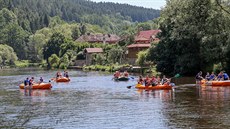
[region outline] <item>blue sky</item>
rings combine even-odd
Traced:
[[[126,3],[132,5],[140,6],[148,8],[159,9],[162,7],[164,7],[166,5],[166,1],[164,0],[91,0],[97,2],[102,2],[100,1],[105,2],[109,2],[122,3]]]

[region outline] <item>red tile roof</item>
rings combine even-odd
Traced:
[[[150,44],[132,44],[126,47],[130,48],[148,48],[152,45]]]
[[[157,39],[156,36],[159,32],[162,32],[159,30],[149,30],[145,31],[140,31],[136,37],[135,36],[135,41],[147,41],[151,39],[151,38],[156,39]]]
[[[103,53],[103,49],[101,48],[86,48],[85,51],[87,53]]]

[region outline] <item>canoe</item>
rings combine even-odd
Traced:
[[[127,77],[118,77],[120,78],[115,78],[116,81],[128,81],[130,79]]]
[[[146,86],[139,84],[137,84],[135,88],[139,89],[152,90],[171,90],[172,88],[173,87],[168,85],[164,85],[150,86]]]
[[[33,84],[32,87],[32,89],[51,89],[52,87],[50,83],[41,83],[39,84],[38,82],[37,84]],[[19,85],[20,89],[24,89],[24,84],[21,84]]]
[[[206,86],[230,86],[230,81],[229,80],[227,81],[208,81],[203,84]]]
[[[70,80],[71,79],[64,77],[62,77],[54,80],[57,82],[69,82]]]

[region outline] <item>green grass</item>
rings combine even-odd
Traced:
[[[29,60],[22,60],[18,61],[15,61],[15,66],[20,68],[29,67],[40,67],[41,64],[39,63],[30,63]]]
[[[130,67],[130,65],[120,65],[115,64],[111,65],[97,65],[83,66],[83,70],[90,71],[102,71],[113,72],[119,70],[123,67]]]

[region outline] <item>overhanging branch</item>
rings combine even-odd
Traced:
[[[230,14],[230,12],[223,7],[220,2],[220,0],[215,0],[218,6],[224,11],[229,14]]]

